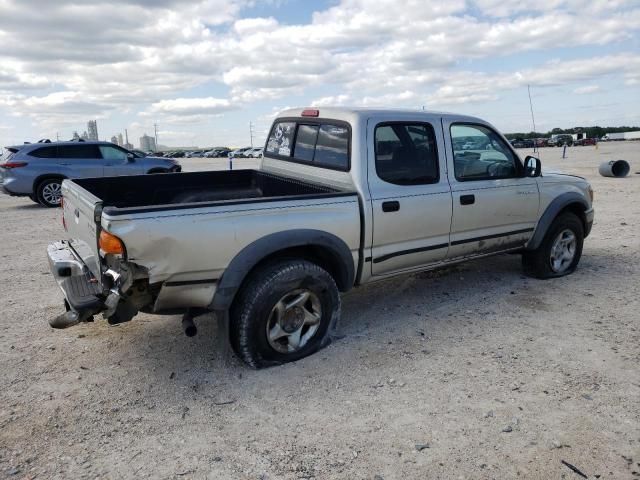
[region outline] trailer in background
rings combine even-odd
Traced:
[[[607,141],[611,141],[634,140],[640,140],[640,131],[633,131],[631,132],[627,132],[611,133],[605,134],[602,138],[602,140]]]

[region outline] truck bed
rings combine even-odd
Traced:
[[[237,170],[233,171],[219,171],[165,174],[79,179],[73,181],[102,201],[105,213],[110,215],[127,214],[164,209],[192,208],[196,206],[204,206],[260,200],[276,200],[290,198],[320,198],[347,192],[320,185],[314,184],[254,170]]]

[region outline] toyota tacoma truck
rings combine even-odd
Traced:
[[[593,222],[593,190],[582,177],[542,173],[540,160],[530,156],[521,160],[505,137],[486,121],[469,116],[410,110],[310,108],[285,110],[275,119],[267,139],[260,169],[64,180],[62,187],[63,224],[68,237],[47,247],[51,270],[64,295],[66,312],[49,321],[52,327],[61,328],[92,320],[99,312],[111,324],[129,321],[139,312],[182,315],[186,334],[195,334],[194,316],[213,311],[225,327],[220,330],[240,358],[255,369],[301,359],[328,344],[340,313],[340,293],[370,282],[505,252],[521,254],[525,271],[538,278],[558,277],[574,272]]]

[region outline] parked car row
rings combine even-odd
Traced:
[[[261,158],[263,155],[263,147],[246,147],[234,150],[229,153],[229,157],[236,158]]]
[[[580,146],[595,145],[598,141],[594,138],[574,139],[572,135],[567,134],[564,134],[549,138],[519,139],[510,140],[511,145],[515,148],[553,147],[572,146]]]
[[[574,147],[575,146],[585,146],[596,145],[598,141],[594,138],[583,138],[585,139],[580,139],[573,142]]]
[[[210,150],[188,151],[181,150],[175,151],[158,152],[154,155],[161,157],[170,158],[226,158],[230,157],[235,158],[262,158],[263,147],[245,147],[233,150],[227,147],[217,147]]]

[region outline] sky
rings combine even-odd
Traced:
[[[96,119],[101,140],[126,130],[134,146],[143,133],[152,134],[157,123],[159,144],[171,146],[249,146],[251,125],[256,146],[263,143],[273,117],[283,108],[332,105],[397,107],[457,112],[482,117],[506,133],[533,130],[527,84],[530,88],[537,131],[590,125],[611,126],[640,125],[640,0],[79,0],[0,0],[0,146],[47,138],[71,139],[73,131],[86,131],[88,120]]]

